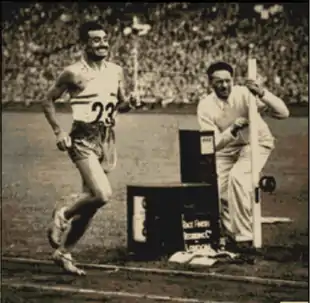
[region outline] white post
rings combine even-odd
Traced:
[[[252,184],[252,206],[253,240],[253,244],[254,248],[262,248],[262,237],[261,214],[261,203],[260,199],[259,178],[259,171],[258,171],[256,159],[258,159],[258,134],[257,123],[258,111],[257,107],[256,98],[254,98],[249,95],[249,122],[251,154],[251,168],[252,172],[251,176]],[[257,70],[256,59],[252,57],[251,48],[254,47],[250,45],[250,49],[248,61],[248,78],[251,79],[256,80],[257,74]]]
[[[139,67],[138,62],[138,37],[134,37],[133,57],[133,77],[134,87],[133,91],[137,98],[137,104],[140,104],[140,99],[138,81],[138,71]]]

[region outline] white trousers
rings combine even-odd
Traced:
[[[253,239],[252,228],[252,206],[251,193],[252,189],[251,168],[251,150],[249,144],[232,150],[228,153],[218,153],[216,157],[217,166],[218,182],[219,189],[221,218],[222,224],[226,232],[232,236],[237,241],[247,241]],[[259,172],[263,169],[272,150],[272,149],[261,146],[260,145],[258,154],[257,165]]]

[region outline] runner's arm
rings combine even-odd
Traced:
[[[61,128],[58,121],[57,122],[56,114],[55,101],[61,97],[64,92],[68,90],[68,85],[72,76],[72,75],[69,71],[65,70],[60,75],[56,80],[52,87],[51,87],[47,93],[47,95],[46,100],[42,102],[42,105],[43,111],[48,122],[52,128],[55,135],[57,135],[61,132]]]
[[[121,113],[125,113],[130,111],[131,110],[136,109],[143,106],[141,103],[141,106],[136,106],[134,101],[130,100],[135,98],[135,96],[132,96],[126,97],[125,90],[125,86],[124,73],[122,68],[120,71],[120,77],[118,91],[117,96],[118,100],[117,107],[117,111]]]

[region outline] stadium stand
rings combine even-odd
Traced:
[[[201,95],[209,89],[204,69],[212,60],[223,59],[232,63],[236,68],[236,81],[241,82],[247,67],[247,51],[249,43],[254,43],[261,81],[266,81],[269,88],[289,103],[297,103],[308,102],[308,10],[307,3],[295,3],[267,5],[220,3],[216,4],[188,3],[89,3],[23,3],[4,2],[2,12],[2,45],[3,49],[2,70],[2,103],[11,102],[23,102],[27,105],[33,102],[39,102],[45,98],[44,94],[64,65],[69,64],[79,56],[79,48],[77,43],[76,30],[80,22],[87,20],[97,20],[105,25],[111,41],[111,60],[124,66],[128,88],[132,87],[133,71],[132,56],[133,35],[124,35],[124,29],[132,24],[132,16],[137,16],[141,23],[151,24],[151,29],[146,36],[139,37],[139,74],[141,94],[145,100],[160,102],[164,105],[170,102],[179,103],[196,103]]]

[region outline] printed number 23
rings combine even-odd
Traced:
[[[101,102],[94,102],[92,106],[92,111],[96,111],[97,112],[98,107],[99,109],[99,111],[96,118],[93,122],[97,122],[101,120],[102,116],[104,111],[107,112],[107,118],[105,118],[105,121],[104,121],[106,125],[110,125],[113,124],[113,115],[115,108],[114,104],[112,103],[107,103],[105,107],[104,106]]]

